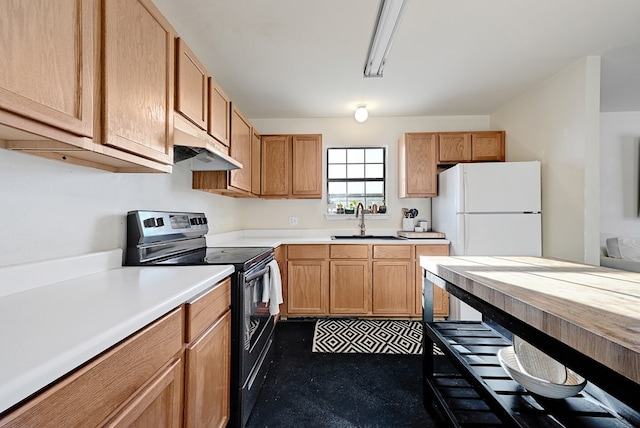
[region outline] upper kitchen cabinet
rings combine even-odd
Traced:
[[[175,31],[150,0],[103,0],[102,5],[104,12],[103,22],[104,68],[102,85],[104,112],[103,132],[102,139],[104,144],[138,154],[163,163],[171,164],[173,160],[173,140],[174,59]]]
[[[399,198],[432,197],[437,195],[437,165],[438,155],[437,134],[433,133],[406,133],[398,140],[399,178]]]
[[[481,132],[464,132],[438,133],[439,164],[454,164],[464,162],[505,161],[505,131],[483,131]]]
[[[0,26],[2,33],[0,40],[0,57],[4,58],[3,70],[0,74],[0,109],[32,119],[79,136],[93,137],[94,23],[95,1],[6,0],[0,4]],[[2,112],[0,118],[6,125],[10,120],[6,112]]]
[[[261,162],[262,166],[261,177],[261,196],[288,198],[290,192],[291,147],[291,136],[285,135],[270,135],[261,137]]]
[[[209,76],[204,66],[182,39],[178,38],[176,42],[176,90],[175,107],[176,111],[183,115],[200,128],[204,130],[207,130],[209,96],[208,92]]]
[[[293,198],[303,198],[318,199],[322,198],[322,139],[321,135],[294,135],[292,138],[292,178],[291,193]]]
[[[251,185],[252,181],[251,166],[251,150],[253,134],[252,126],[235,105],[232,105],[231,120],[231,133],[230,150],[229,154],[243,165],[242,169],[233,170],[229,172],[230,178],[229,182],[231,187],[250,193],[252,189]]]
[[[232,104],[231,123],[231,134],[229,155],[242,164],[244,168],[228,171],[193,171],[192,176],[192,185],[194,189],[235,197],[254,197],[259,195],[259,189],[255,188],[256,179],[252,173],[252,145],[256,131],[236,106]]]
[[[231,102],[229,98],[222,89],[215,81],[212,77],[209,77],[209,107],[208,134],[227,147],[230,145],[230,136],[231,129],[230,125],[231,111]]]
[[[76,164],[117,172],[171,172],[172,154],[171,137],[173,102],[173,30],[150,1],[98,0],[10,0],[0,2],[0,56],[7,59],[0,77],[0,147]]]
[[[262,137],[262,159],[261,163],[262,171],[262,189],[261,193],[262,197],[283,198],[316,199],[322,198],[322,136],[318,133],[308,135],[271,135]]]

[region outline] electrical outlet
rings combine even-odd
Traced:
[[[294,226],[298,225],[298,217],[292,216],[290,216],[289,219],[288,224],[289,222],[289,226]]]

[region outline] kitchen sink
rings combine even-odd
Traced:
[[[407,238],[400,237],[395,235],[335,235],[330,237],[332,240],[353,239],[351,240],[360,239],[369,239],[390,240],[402,240]]]

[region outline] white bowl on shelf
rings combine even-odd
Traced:
[[[586,386],[586,380],[581,376],[566,367],[567,375],[564,383],[555,383],[532,376],[525,371],[520,364],[512,346],[501,348],[498,352],[498,359],[501,365],[513,380],[517,382],[530,392],[549,398],[558,399],[568,398],[577,394]]]

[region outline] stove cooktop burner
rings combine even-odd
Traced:
[[[206,250],[206,254],[203,261],[207,264],[226,264],[243,263],[256,257],[266,252],[270,252],[272,248],[250,247],[230,247],[226,248],[222,247],[208,247]]]
[[[175,256],[164,260],[153,262],[154,265],[180,265],[184,266],[193,265],[220,265],[231,264],[235,266],[237,271],[244,270],[266,258],[273,253],[273,249],[268,247],[208,247],[184,254]]]

